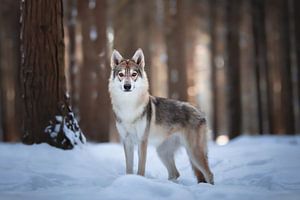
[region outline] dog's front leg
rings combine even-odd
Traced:
[[[147,139],[143,139],[145,140],[140,141],[138,148],[138,154],[139,158],[138,167],[138,175],[144,176],[145,174],[145,168],[147,152]]]
[[[123,143],[125,155],[126,163],[126,173],[129,174],[133,174],[133,170],[134,154],[134,146],[131,141],[127,140],[124,140]]]

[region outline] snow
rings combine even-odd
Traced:
[[[95,26],[91,26],[90,29],[90,38],[93,42],[94,41],[97,39],[98,35],[97,30]]]
[[[122,145],[118,144],[100,144],[88,143],[71,150],[66,151],[43,144],[28,146],[21,144],[14,144],[0,143],[0,199],[44,199],[48,200],[58,199],[71,200],[92,199],[127,200],[136,199],[140,200],[167,199],[175,199],[182,200],[199,199],[203,200],[226,199],[234,200],[253,199],[257,200],[264,199],[300,199],[300,136],[258,136],[254,137],[244,136],[234,140],[223,146],[218,146],[210,143],[209,159],[211,168],[215,176],[215,186],[203,183],[197,184],[190,167],[186,152],[182,149],[177,153],[176,162],[181,175],[176,183],[167,180],[167,172],[158,158],[154,147],[149,147],[147,160],[146,177],[134,175],[125,175],[125,165]],[[137,167],[137,158],[135,164],[135,172]]]

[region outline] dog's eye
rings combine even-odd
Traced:
[[[124,78],[124,74],[123,73],[119,73],[118,76],[122,78],[123,76]]]
[[[137,75],[137,73],[135,71],[133,74],[132,72],[132,77],[136,77]]]

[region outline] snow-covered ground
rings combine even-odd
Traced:
[[[20,144],[10,144],[0,143],[0,199],[22,199],[77,200],[107,199],[126,200],[136,199],[141,200],[171,199],[186,200],[192,199],[207,200],[221,199],[240,200],[278,199],[282,200],[293,199],[300,200],[300,136],[294,137],[281,137],[277,136],[251,137],[243,136],[224,146],[210,145],[209,158],[211,167],[215,177],[215,185],[203,184],[197,184],[190,167],[186,152],[182,149],[178,152],[176,160],[181,176],[176,184],[167,180],[167,171],[159,160],[153,147],[149,147],[147,160],[146,177],[134,175],[124,175],[125,165],[122,146],[118,144],[88,144],[73,150],[65,151],[51,147],[46,144],[27,146]]]

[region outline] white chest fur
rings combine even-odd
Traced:
[[[147,122],[146,117],[142,117],[144,118],[138,120],[133,123],[124,122],[122,123],[117,122],[116,125],[121,138],[124,140],[129,140],[133,143],[137,144],[139,141],[143,140],[145,136],[145,132],[147,124]]]
[[[142,116],[144,112],[149,100],[149,96],[147,91],[143,92],[137,91],[130,93],[121,93],[112,91],[111,94],[113,109],[118,119],[117,123],[116,123],[118,131],[122,139],[128,139],[135,143],[142,140],[144,138],[144,134],[146,129],[147,123],[146,115]]]

